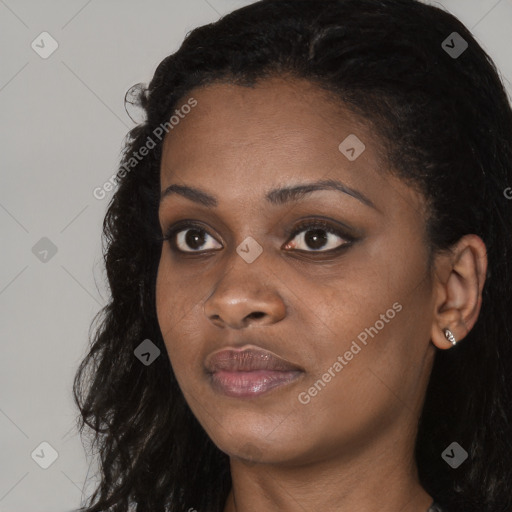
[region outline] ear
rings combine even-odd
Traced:
[[[431,335],[432,342],[438,349],[447,349],[453,346],[444,333],[444,329],[449,329],[457,342],[465,338],[476,322],[480,311],[482,299],[482,292],[485,281],[487,269],[487,249],[481,238],[473,234],[464,235],[449,251],[441,253],[435,256],[434,305],[434,311]]]

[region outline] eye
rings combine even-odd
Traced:
[[[313,221],[306,221],[298,225],[289,236],[293,238],[285,244],[285,249],[295,249],[302,245],[304,249],[298,249],[299,251],[314,252],[329,252],[349,245],[356,239],[351,236],[323,220],[318,219]],[[336,238],[341,239],[341,243],[336,244]]]
[[[288,236],[289,241],[285,244],[284,249],[294,249],[304,252],[330,252],[351,245],[355,238],[340,229],[333,226],[324,220],[317,219],[301,222]],[[192,222],[184,222],[171,227],[162,240],[168,240],[173,250],[184,253],[200,253],[207,251],[222,249],[222,245],[201,226]],[[340,239],[341,243],[336,243],[336,238]]]
[[[165,235],[164,240],[169,240],[172,248],[180,252],[186,252],[190,253],[197,252],[201,252],[209,250],[215,250],[223,247],[202,227],[193,223],[182,223],[171,228]]]

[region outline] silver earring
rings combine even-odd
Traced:
[[[447,340],[451,342],[453,346],[455,346],[457,342],[453,334],[449,329],[445,328],[446,329],[443,329],[444,334]]]

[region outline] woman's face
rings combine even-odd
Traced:
[[[360,447],[393,434],[412,441],[435,351],[430,342],[433,296],[425,234],[425,213],[421,196],[386,171],[376,139],[370,128],[330,101],[323,92],[306,82],[271,79],[251,88],[225,84],[211,85],[191,92],[198,104],[176,124],[166,137],[161,164],[161,191],[168,191],[161,200],[159,218],[164,233],[181,222],[174,237],[163,244],[156,287],[158,321],[175,375],[193,413],[218,447],[231,456],[276,463],[304,463],[341,454],[356,453]],[[316,186],[307,192],[303,187],[329,180],[340,188]],[[262,354],[240,354],[245,348],[267,351]],[[317,220],[327,224],[298,227],[302,223]],[[268,358],[268,351],[288,363]],[[183,226],[183,220],[194,221],[194,227]]]

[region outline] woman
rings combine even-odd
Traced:
[[[102,314],[90,351],[77,373],[74,390],[81,413],[80,431],[88,424],[99,447],[102,481],[84,510],[205,511],[215,512],[296,511],[506,512],[511,510],[512,446],[512,318],[506,314],[511,280],[512,205],[507,192],[512,183],[512,112],[494,64],[459,20],[437,8],[410,0],[262,0],[190,33],[178,51],[161,62],[148,88],[140,87],[138,99],[147,119],[131,131],[118,175],[119,186],[109,206],[104,225],[106,266],[112,297]]]

